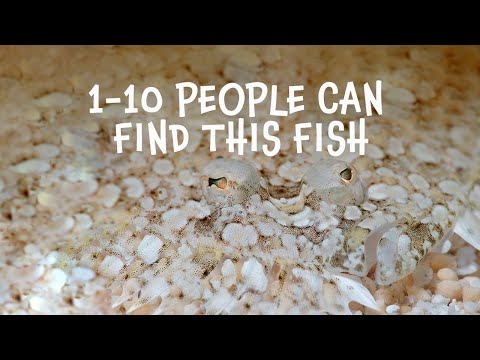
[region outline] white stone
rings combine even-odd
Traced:
[[[168,175],[172,173],[174,169],[174,167],[171,161],[167,159],[159,159],[161,160],[156,160],[153,165],[153,171],[159,175]]]
[[[103,112],[95,115],[103,119],[117,119],[121,118],[126,115],[125,114],[125,108],[123,105],[113,104],[109,104],[103,108]]]
[[[254,245],[258,239],[258,235],[256,231],[254,226],[250,225],[245,226],[241,224],[237,223],[230,223],[223,229],[222,234],[222,239],[226,242],[235,247],[245,247],[250,245]]]
[[[413,104],[416,100],[416,98],[414,94],[409,90],[405,88],[403,88],[391,87],[385,91],[385,100],[389,102],[390,103],[397,105],[401,105],[405,104],[409,105]]]
[[[74,217],[78,228],[84,230],[90,229],[93,224],[93,222],[91,218],[88,214],[82,213],[78,213],[80,214],[75,214]]]
[[[362,227],[362,228],[371,230],[372,231],[387,223],[392,222],[396,219],[389,214],[387,214],[387,215],[380,211],[376,211],[367,217],[358,224],[358,226]]]
[[[427,181],[421,176],[417,174],[410,174],[408,177],[409,180],[415,189],[418,190],[424,191],[426,190],[430,187]]]
[[[50,230],[54,230],[56,233],[61,234],[65,234],[69,232],[74,227],[75,223],[74,219],[72,217],[68,216],[60,216],[52,219],[53,223]]]
[[[460,190],[461,189],[461,185],[457,182],[452,180],[444,180],[439,183],[439,187],[442,192],[446,194],[452,195],[456,195]]]
[[[92,280],[96,275],[94,271],[88,268],[80,267],[76,267],[72,269],[72,275],[73,279],[74,279],[81,282],[86,282]]]
[[[196,181],[196,179],[191,173],[189,170],[182,170],[181,172],[180,170],[178,177],[183,186],[189,187],[195,185]]]
[[[262,62],[258,55],[251,49],[244,48],[239,46],[226,46],[220,48],[220,51],[230,55],[230,61],[236,65],[247,68],[255,68],[259,66]]]
[[[115,256],[107,255],[102,262],[99,267],[99,272],[103,275],[107,277],[111,277],[112,278],[119,274],[124,265],[124,264],[121,259]]]
[[[423,287],[427,284],[430,283],[433,278],[433,271],[431,267],[425,262],[423,262],[419,264],[419,265],[415,270],[412,275],[413,277],[415,286]]]
[[[435,149],[432,148],[423,143],[418,142],[411,144],[410,149],[413,155],[417,160],[421,162],[432,163],[437,163],[439,162],[439,158],[438,154]]]
[[[374,204],[370,202],[366,202],[361,205],[362,208],[367,211],[372,212],[376,210],[377,210],[377,206]]]
[[[398,239],[398,251],[400,255],[405,255],[409,253],[410,248],[411,240],[409,236],[402,234],[404,235],[400,235]]]
[[[72,103],[72,97],[66,94],[55,92],[41,97],[34,100],[34,102],[37,106],[46,108],[51,107],[60,107],[65,108],[71,105]]]
[[[400,308],[401,307],[395,304],[394,304],[386,307],[386,313],[389,314],[397,314],[399,312]]]
[[[260,235],[264,236],[269,237],[273,236],[275,233],[275,229],[270,223],[266,222],[259,222],[256,226],[260,234]]]
[[[163,221],[166,225],[167,226],[172,229],[179,230],[186,226],[189,220],[181,210],[177,208],[175,208],[164,212],[161,216],[161,217]]]
[[[243,265],[241,269],[241,274],[246,286],[254,291],[263,292],[266,290],[268,284],[268,280],[264,272],[263,266],[255,259],[248,259]]]
[[[230,259],[226,259],[223,264],[221,270],[221,274],[225,277],[229,277],[236,276],[236,270],[235,266],[231,260]]]
[[[93,141],[86,133],[82,133],[76,132],[69,130],[62,130],[61,137],[63,145],[74,148],[76,151],[81,150],[90,150],[93,145]]]
[[[262,315],[275,315],[277,311],[277,306],[275,303],[269,302],[260,302],[258,305],[258,309],[259,309]]]
[[[464,303],[464,309],[466,314],[477,314],[477,316],[480,312],[480,303],[476,302],[466,301]]]
[[[121,190],[119,187],[113,184],[107,184],[100,189],[98,193],[100,200],[105,207],[109,208],[113,207],[118,200],[120,196]]]
[[[49,162],[47,160],[35,159],[31,159],[22,162],[13,166],[12,165],[12,170],[17,173],[21,174],[38,173],[44,173],[50,170],[51,167]]]
[[[29,218],[30,217],[34,216],[36,213],[36,209],[34,206],[30,205],[24,205],[17,210],[17,214],[23,217]]]
[[[54,292],[59,293],[65,284],[67,279],[67,276],[65,272],[60,269],[56,268],[55,269],[51,269],[45,276],[44,280],[46,283],[47,287],[48,287],[54,291]]]
[[[457,266],[458,264],[457,273],[461,276],[468,275],[474,273],[480,269],[480,267],[476,260],[477,256],[476,255],[476,251],[473,247],[469,246],[465,246],[457,250],[456,256],[457,258]],[[480,279],[479,282],[480,285]]]
[[[185,206],[185,211],[188,217],[200,219],[202,219],[210,215],[211,213],[210,208],[204,206],[199,202],[191,200],[188,200]]]
[[[227,314],[229,310],[236,302],[235,298],[224,288],[220,288],[205,304],[206,314],[219,314],[226,310]]]
[[[362,214],[361,210],[356,206],[347,206],[344,214],[344,218],[348,220],[359,220]]]
[[[46,299],[39,296],[34,296],[29,299],[29,304],[31,309],[39,313],[46,314],[51,314],[53,313],[52,309],[51,302]]]
[[[412,199],[415,203],[420,209],[425,210],[431,208],[432,204],[432,200],[421,193],[414,193],[411,197]]]
[[[2,179],[1,177],[0,180],[0,192],[3,190],[5,185],[3,180]]]
[[[453,164],[456,168],[464,168],[464,169],[468,168],[471,164],[471,160],[466,156],[459,150],[455,148],[449,148],[448,150],[447,148],[447,153],[451,160]]]
[[[140,152],[134,152],[129,155],[129,160],[130,162],[136,164],[133,166],[138,167],[142,167],[146,165],[147,163],[144,155]]]
[[[366,155],[374,159],[383,159],[385,155],[384,154],[383,150],[381,148],[374,144],[368,144],[366,148]]]
[[[449,212],[447,208],[445,206],[441,205],[435,205],[432,210],[432,219],[434,223],[439,224],[443,227],[447,226]]]
[[[131,198],[139,198],[143,195],[145,190],[143,184],[141,180],[135,177],[128,177],[123,180],[123,183],[127,186],[126,195]]]
[[[39,247],[34,244],[28,244],[24,247],[23,251],[24,249],[25,254],[30,255],[34,255],[38,253],[39,251]]]
[[[144,178],[143,179],[144,182],[146,186],[149,190],[153,190],[159,185],[161,178],[155,175],[152,176],[148,176]]]
[[[167,296],[170,292],[170,287],[166,280],[162,277],[155,277],[147,283],[145,287],[143,287],[138,300],[127,310],[127,314],[128,314],[139,308],[145,304],[159,297],[163,297]]]
[[[187,244],[182,244],[178,249],[177,251],[180,256],[184,258],[188,258],[192,256],[193,254],[192,250],[190,248]]]
[[[158,259],[160,250],[163,245],[163,242],[157,236],[153,235],[145,235],[138,247],[138,256],[143,259],[146,264],[152,264]]]
[[[394,172],[390,169],[383,167],[376,169],[376,173],[382,177],[392,178],[392,179],[396,177]]]
[[[96,181],[94,180],[94,176],[92,173],[90,168],[86,166],[78,166],[66,165],[61,171],[62,175],[64,175],[66,180],[69,182],[73,183],[81,181]]]
[[[405,153],[405,151],[402,143],[400,139],[391,137],[389,140],[389,142],[386,150],[387,154],[394,156],[397,156]]]
[[[468,276],[463,279],[463,280],[467,282],[468,282],[469,286],[476,288],[480,288],[480,278],[471,276]]]
[[[139,231],[143,229],[148,225],[149,221],[146,217],[140,216],[138,216],[133,219],[132,223],[135,227],[136,231]]]
[[[216,291],[220,288],[221,284],[220,280],[216,278],[212,278],[211,280],[210,278],[210,284],[215,291]]]
[[[48,254],[45,259],[42,263],[48,266],[50,266],[58,262],[59,255],[57,251],[53,251]]]
[[[395,201],[399,203],[406,203],[408,196],[407,191],[402,186],[398,185],[389,185],[381,183],[379,184],[374,184],[369,187],[368,192],[368,198],[375,200],[381,200],[390,199]]]
[[[140,199],[140,204],[143,209],[147,211],[153,210],[152,209],[154,205],[154,202],[152,198],[150,197],[142,197],[141,201]]]
[[[39,144],[34,147],[35,154],[40,158],[45,159],[54,158],[58,156],[60,152],[59,148],[55,145],[49,144]]]

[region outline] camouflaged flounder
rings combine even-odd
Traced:
[[[282,151],[273,159],[248,150],[244,157],[236,157],[226,151],[221,134],[217,141],[218,153],[209,154],[207,139],[193,130],[191,134],[197,145],[187,154],[170,154],[166,156],[174,165],[173,171],[161,176],[149,195],[155,204],[147,210],[140,204],[104,217],[112,220],[96,223],[96,233],[77,237],[68,253],[75,257],[75,262],[95,268],[101,274],[111,279],[114,306],[128,312],[143,308],[152,313],[272,313],[322,311],[342,313],[342,304],[328,304],[329,293],[339,290],[330,284],[336,276],[351,279],[368,276],[380,285],[390,284],[412,273],[430,251],[434,251],[451,233],[458,219],[467,212],[469,220],[461,222],[464,239],[478,238],[478,200],[479,196],[478,147],[480,105],[473,94],[478,90],[478,77],[459,65],[465,63],[454,56],[415,48],[405,58],[400,51],[388,58],[399,60],[389,67],[383,67],[382,50],[368,52],[352,49],[359,67],[384,81],[384,114],[366,119],[368,143],[365,157],[347,153],[335,159],[314,151],[313,146],[305,145],[305,154],[294,154],[292,143],[295,121],[329,121],[307,111],[290,120],[283,120],[281,132]],[[313,50],[306,50],[316,62],[305,65],[305,74],[283,72],[285,83],[346,76],[345,71],[335,70],[350,59],[340,50],[324,50],[322,57]],[[261,63],[230,58],[224,72],[230,78],[242,83],[268,73]],[[281,50],[277,60],[264,60],[284,70],[297,55]],[[446,68],[458,75],[449,82],[429,82],[421,79],[442,77]],[[189,129],[199,128],[199,124],[222,121],[197,117],[189,119]],[[149,175],[147,165],[138,169],[138,177]],[[317,64],[329,64],[328,70],[315,71]],[[363,114],[349,114],[342,121],[357,119]],[[256,119],[261,125],[269,116],[259,115]]]

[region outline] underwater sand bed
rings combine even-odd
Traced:
[[[374,314],[480,314],[480,253],[456,234],[420,262],[413,273],[386,286],[375,282],[375,268],[357,281],[322,272],[315,259],[323,248],[318,233],[336,234],[337,226],[357,221],[360,210],[372,213],[390,203],[394,211],[374,214],[371,223],[400,211],[428,215],[448,228],[468,205],[474,215],[480,197],[478,184],[470,193],[471,203],[462,198],[473,180],[478,180],[480,112],[479,47],[276,47],[113,47],[0,47],[0,209],[0,311],[4,314],[77,314],[146,313],[231,314],[254,313],[320,314],[333,313]],[[217,152],[209,152],[208,136],[201,131],[202,125],[231,121],[219,112],[201,114],[192,109],[185,118],[178,117],[175,84],[185,81],[220,87],[231,81],[243,84],[255,81],[278,85],[278,99],[288,98],[288,85],[305,84],[305,108],[314,110],[318,104],[315,89],[328,80],[344,86],[349,80],[359,84],[383,80],[383,116],[366,117],[367,153],[363,158],[347,152],[339,158],[354,164],[369,190],[366,204],[349,206],[339,217],[337,207],[324,205],[293,224],[258,194],[247,208],[237,207],[216,222],[206,221],[215,214],[207,207],[202,190],[202,172],[208,163],[219,156],[249,162],[275,189],[292,188],[313,164],[329,155],[315,150],[315,142],[304,143],[304,152],[297,155],[292,137],[296,123],[335,120],[335,116],[313,111],[299,112],[278,120],[282,147],[274,158],[246,147],[243,157],[229,152],[224,132],[217,135]],[[152,154],[136,151],[136,141],[123,142],[123,154],[117,154],[113,139],[117,122],[146,123],[162,119],[189,127],[190,141],[185,151]],[[103,114],[90,114],[91,99],[88,94],[94,83],[101,84],[103,97],[121,96],[130,83],[139,88],[153,86],[162,89],[163,107],[157,114],[126,114],[120,104],[104,104]],[[269,101],[255,108],[258,127],[271,119]],[[297,231],[308,218],[316,222],[315,234]],[[350,110],[338,121],[355,121],[362,115]],[[247,125],[251,123],[246,106],[236,117],[243,116]],[[468,241],[479,244],[480,233],[473,233]],[[341,93],[324,100],[330,104],[342,98]],[[148,136],[144,136],[144,148],[148,149]],[[260,137],[258,147],[268,143]],[[315,126],[310,134],[315,139]]]

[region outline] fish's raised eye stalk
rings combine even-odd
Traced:
[[[340,174],[341,178],[346,181],[350,181],[352,178],[352,170],[349,168],[345,168]]]
[[[224,177],[220,177],[222,178],[209,178],[208,181],[208,185],[211,186],[215,185],[217,187],[221,189],[225,189],[227,187],[228,183],[227,179]]]

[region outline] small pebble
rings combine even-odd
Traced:
[[[141,201],[140,199],[140,204],[143,209],[147,211],[153,210],[152,209],[154,205],[154,202],[152,198],[150,197],[142,197]]]
[[[480,302],[480,288],[471,287],[469,286],[465,286],[463,289],[463,301]]]
[[[107,255],[102,262],[99,267],[98,271],[103,275],[107,277],[112,278],[116,276],[120,271],[123,268],[124,264],[119,258],[115,256]]]
[[[263,266],[255,259],[248,259],[243,265],[241,270],[241,274],[247,287],[255,291],[262,292],[266,290],[268,284],[268,280],[264,272]]]
[[[151,264],[155,262],[158,258],[160,250],[163,245],[163,241],[155,235],[146,234],[143,239],[139,245],[137,250],[138,252],[138,256],[147,264]]]
[[[430,257],[430,265],[433,271],[436,272],[441,269],[443,268],[456,269],[457,264],[454,257],[448,254],[432,253]]]
[[[163,159],[161,160],[156,160],[153,165],[153,171],[159,175],[168,175],[172,173],[174,169],[173,165],[171,161],[167,159]]]
[[[51,313],[51,309],[50,302],[44,298],[38,296],[34,296],[29,299],[30,308],[35,311],[44,314],[49,314]]]
[[[395,304],[394,304],[386,307],[386,313],[389,314],[397,314],[399,312],[400,308],[401,307]]]
[[[120,196],[121,190],[119,187],[113,184],[107,184],[99,190],[98,195],[102,203],[105,207],[109,208],[113,207],[118,200]]]
[[[36,209],[34,206],[30,205],[26,205],[18,209],[17,214],[23,217],[31,217],[35,215],[36,213]]]
[[[34,102],[37,106],[46,108],[53,107],[67,107],[72,104],[72,99],[69,95],[56,92],[58,93],[51,93],[47,95],[41,97],[35,100]]]
[[[60,269],[56,268],[51,270],[45,275],[45,280],[47,284],[47,286],[53,290],[54,292],[59,293],[65,284],[67,280],[67,274],[63,271]]]
[[[138,198],[142,196],[145,190],[144,187],[143,183],[138,178],[132,177],[128,177],[123,180],[123,182],[127,187],[126,193],[128,197],[134,198]]]
[[[452,270],[448,268],[443,268],[438,271],[437,276],[439,280],[458,280],[458,277],[456,273]]]
[[[460,300],[462,299],[462,287],[460,283],[461,282],[449,280],[443,280],[438,283],[436,289],[436,294],[439,294],[451,299],[455,299]]]
[[[394,301],[393,295],[390,289],[384,288],[382,288],[378,290],[373,295],[376,301],[382,300],[384,304],[389,305],[387,304],[392,304]]]
[[[480,310],[480,303],[475,302],[465,301],[464,304],[464,309],[466,314],[478,314],[478,313]]]
[[[428,291],[423,288],[419,287],[415,287],[408,290],[408,294],[411,296],[413,296],[419,301],[428,301],[431,299],[431,295],[428,292]]]
[[[34,150],[35,152],[38,157],[43,159],[54,158],[58,156],[60,152],[59,148],[57,146],[50,144],[40,144],[36,146],[35,145]]]
[[[90,228],[93,224],[93,222],[91,218],[88,214],[82,213],[78,213],[80,214],[75,214],[74,217],[76,222],[76,226],[77,226],[79,230],[85,230]]]
[[[48,161],[44,160],[36,159],[30,159],[32,160],[27,160],[20,163],[12,167],[12,170],[17,173],[21,174],[40,173],[44,173],[50,170],[51,167]]]
[[[95,273],[93,270],[86,268],[81,267],[77,267],[72,270],[72,275],[75,280],[82,282],[90,281],[91,280],[95,277]]]

